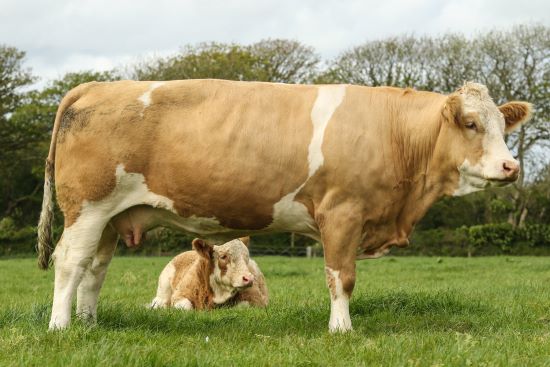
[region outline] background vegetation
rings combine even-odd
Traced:
[[[344,51],[332,60],[322,60],[313,48],[292,40],[268,39],[249,45],[209,43],[183,47],[178,53],[167,57],[146,59],[120,69],[103,72],[91,70],[67,74],[58,80],[49,81],[43,88],[35,88],[36,77],[25,65],[25,51],[0,44],[0,256],[33,252],[35,240],[35,227],[39,214],[42,195],[44,160],[47,154],[56,107],[65,93],[80,83],[93,80],[105,81],[121,79],[160,80],[199,78],[215,78],[296,83],[349,83],[373,86],[390,85],[450,93],[468,79],[486,84],[497,104],[516,99],[531,101],[536,107],[533,121],[508,137],[508,144],[520,162],[524,173],[513,187],[473,194],[463,198],[447,198],[437,202],[418,226],[410,249],[394,251],[395,254],[461,255],[514,254],[550,254],[550,158],[550,28],[542,25],[524,25],[501,31],[493,31],[468,38],[460,34],[446,34],[436,37],[422,37],[406,35],[367,42]],[[152,236],[153,246],[143,246],[139,251],[160,254],[178,251],[189,243],[189,238],[160,230]],[[264,237],[256,241],[272,248],[289,246],[289,234]],[[296,248],[312,242],[298,236]],[[62,224],[58,218],[57,232]]]

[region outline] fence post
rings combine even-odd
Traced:
[[[312,258],[312,246],[307,246],[306,249],[306,257],[308,258]]]

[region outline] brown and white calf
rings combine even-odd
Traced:
[[[193,250],[181,253],[169,262],[160,274],[157,293],[151,304],[152,308],[172,307],[187,310],[197,309],[201,310],[210,309],[223,305],[242,305],[264,307],[268,305],[268,293],[264,277],[255,261],[249,258],[248,244],[249,237],[232,240],[218,247],[200,239],[196,239],[192,241]]]
[[[130,245],[138,244],[143,232],[160,225],[221,243],[237,237],[270,232],[296,232],[323,242],[327,282],[331,298],[330,331],[350,330],[349,301],[355,285],[355,259],[379,257],[393,246],[406,246],[415,224],[438,198],[447,195],[462,195],[491,186],[503,186],[518,179],[519,165],[506,146],[503,136],[530,119],[531,105],[517,100],[496,107],[485,86],[470,82],[448,95],[400,88],[345,85],[299,85],[211,80],[187,80],[183,81],[87,83],[72,90],[63,99],[57,112],[46,168],[43,208],[38,229],[39,264],[47,269],[52,249],[53,178],[55,173],[55,191],[65,220],[63,234],[55,250],[55,284],[50,329],[65,328],[70,324],[72,298],[77,292],[77,312],[95,319],[98,295],[119,234]]]

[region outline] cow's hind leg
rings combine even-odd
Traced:
[[[109,223],[104,230],[98,245],[97,252],[88,268],[86,270],[77,291],[77,302],[76,315],[83,320],[93,322],[97,320],[97,305],[99,294],[105,278],[108,266],[114,254],[118,238],[118,234]]]
[[[342,204],[333,209],[317,213],[316,219],[320,228],[324,250],[326,279],[330,294],[331,304],[329,327],[329,332],[342,332],[352,330],[352,325],[349,313],[349,303],[355,283],[355,265],[356,253],[361,237],[361,212],[348,205]]]
[[[68,327],[70,323],[72,300],[75,292],[86,270],[91,263],[96,253],[100,239],[106,224],[101,215],[90,216],[89,213],[85,213],[89,215],[82,215],[69,227],[65,228],[60,241],[56,248],[54,253],[55,271],[55,280],[54,293],[51,318],[49,325],[49,329],[62,329]]]

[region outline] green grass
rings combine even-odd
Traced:
[[[440,263],[434,258],[388,258],[358,262],[358,281],[350,308],[355,331],[342,335],[330,335],[327,331],[329,306],[322,261],[295,258],[261,257],[256,259],[266,276],[270,292],[270,306],[266,309],[221,309],[213,311],[184,313],[174,310],[152,311],[142,307],[154,297],[157,276],[169,258],[119,258],[113,260],[100,299],[98,326],[93,327],[76,322],[65,332],[47,332],[53,284],[53,271],[41,272],[36,267],[34,259],[0,260],[0,366],[51,366],[128,366],[132,365],[165,366],[183,365],[294,366],[310,365],[427,366],[550,366],[550,258],[519,257],[505,258],[443,258]]]

